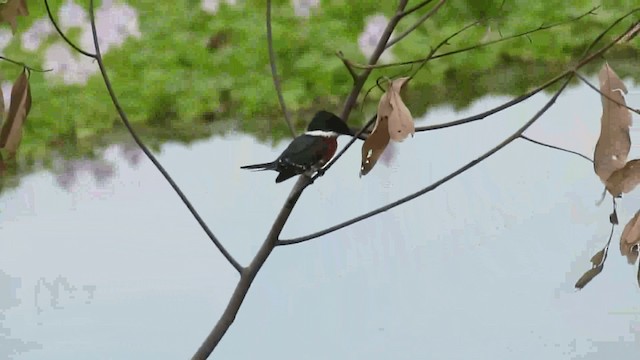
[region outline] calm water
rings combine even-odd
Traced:
[[[590,265],[589,257],[605,244],[609,231],[610,202],[594,206],[603,188],[588,162],[580,158],[518,140],[490,159],[429,194],[393,210],[308,243],[277,249],[259,274],[233,326],[214,354],[221,359],[369,359],[448,359],[636,359],[640,345],[640,291],[636,283],[636,269],[618,253],[619,227],[615,232],[611,255],[603,273],[581,292],[575,292],[572,285]],[[19,187],[0,195],[0,359],[188,359],[216,322],[238,279],[148,160],[113,146],[106,151],[103,166],[77,166],[75,179],[41,171],[26,177]],[[541,95],[520,106],[467,126],[421,134],[394,147],[394,155],[363,178],[358,178],[360,146],[354,146],[332,170],[304,193],[282,235],[288,238],[319,230],[387,203],[430,184],[490,148],[533,115],[548,97]],[[166,143],[159,157],[224,244],[244,265],[250,260],[264,238],[294,181],[275,185],[275,174],[240,171],[240,165],[271,160],[287,145],[283,142],[272,148],[240,133],[185,146]],[[591,155],[599,132],[600,97],[585,86],[571,88],[527,134],[531,137]],[[434,109],[419,121],[420,125],[443,122],[482,111],[504,102],[507,98],[485,98],[461,113],[447,108]],[[624,197],[618,213],[623,225],[640,206],[639,194]],[[628,102],[638,108],[640,88],[630,86]],[[634,147],[631,157],[640,157],[640,151]],[[637,131],[631,139],[640,145]]]

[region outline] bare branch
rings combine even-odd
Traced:
[[[191,360],[204,360],[208,358],[231,325],[234,321],[237,313],[256,275],[275,247],[278,238],[296,203],[304,190],[310,183],[310,179],[305,176],[300,176],[289,195],[273,224],[269,233],[251,263],[242,274],[229,302],[222,315],[212,330],[203,343],[193,356]]]
[[[271,14],[271,0],[267,0],[266,9],[266,16],[267,38],[268,49],[271,72],[273,81],[284,118],[291,133],[292,137],[296,137],[295,129],[293,125],[282,94],[280,79],[278,75],[272,37]]]
[[[640,110],[636,109],[630,107],[625,104],[619,102],[608,95],[601,92],[600,90],[587,80],[587,79],[577,72],[575,72],[575,75],[587,85],[592,89],[609,100],[620,106],[621,106],[639,115],[640,115]]]
[[[393,39],[389,41],[385,47],[387,49],[395,44],[411,33],[428,19],[435,14],[446,1],[447,0],[440,0],[431,10],[422,16],[412,25],[406,30]]]
[[[563,148],[553,145],[541,142],[530,138],[523,134],[519,136],[521,138],[535,144],[539,145],[553,149],[569,153],[576,155],[592,163],[593,163],[593,160],[586,156],[578,152]]]
[[[466,171],[492,155],[516,139],[521,137],[524,132],[528,128],[554,104],[556,100],[572,79],[576,70],[588,63],[605,52],[617,43],[625,34],[618,36],[605,46],[592,54],[584,56],[572,70],[567,71],[558,77],[565,79],[561,87],[538,113],[508,138],[498,145],[484,154],[438,181],[419,191],[389,204],[364,214],[328,228],[308,235],[296,238],[283,240],[278,240],[277,245],[291,245],[311,240],[338,230],[350,225],[361,221],[391,209],[404,203],[412,200],[429,192]],[[598,38],[602,37],[618,23],[640,9],[640,8],[631,11],[617,20],[602,33]]]
[[[267,237],[250,265],[241,274],[241,278],[223,314],[192,359],[205,359],[210,355],[233,322],[238,311],[248,291],[253,280],[277,243],[277,239],[294,207],[305,188],[312,183],[312,179],[306,176],[300,176],[297,181],[273,225]],[[408,0],[400,0],[396,13],[387,26],[375,50],[370,59],[370,63],[376,63],[383,51],[384,47],[397,23],[400,19]],[[355,78],[353,87],[345,103],[341,118],[346,121],[360,91],[371,71],[365,70]]]
[[[96,59],[96,54],[92,54],[83,50],[72,42],[64,33],[59,26],[54,18],[49,6],[48,0],[44,0],[45,5],[48,16],[51,22],[55,28],[58,34],[62,37],[65,42],[75,50],[80,53],[88,57]]]
[[[386,48],[385,47],[393,31],[403,16],[403,12],[409,0],[400,0],[396,12],[387,25],[374,51],[369,60],[370,65],[376,64],[378,60]],[[348,118],[352,109],[356,102],[359,94],[367,79],[371,72],[371,69],[366,69],[361,73],[360,73],[354,82],[352,89],[346,100],[340,117],[346,122],[348,122]]]
[[[524,32],[479,44],[455,50],[430,57],[407,61],[385,64],[366,65],[354,63],[351,65],[355,68],[362,69],[376,69],[420,63],[425,61],[425,59],[433,60],[444,57],[480,48],[495,44],[501,42],[524,36],[541,31],[546,30],[579,20],[586,16],[595,14],[595,10],[600,7],[596,7],[575,18],[570,19],[552,24],[546,25],[542,25],[535,29],[529,30]]]
[[[418,127],[414,128],[416,132],[429,131],[447,128],[449,127],[461,125],[480,120],[504,110],[521,102],[549,87],[573,71],[566,71],[543,84],[525,94],[520,96],[494,108],[481,113],[457,120],[439,124]]]
[[[404,17],[405,17],[416,11],[425,6],[429,4],[429,3],[434,0],[425,0],[411,8],[408,9],[403,12],[401,16]]]
[[[95,22],[94,5],[93,0],[90,0],[89,11],[95,54],[82,51],[66,38],[54,20],[46,0],[44,0],[50,18],[59,33],[67,42],[71,46],[77,51],[96,60],[98,65],[106,87],[112,101],[123,123],[137,144],[154,165],[161,173],[186,206],[207,235],[229,263],[235,268],[238,273],[242,274],[244,269],[231,255],[215,236],[176,183],[152,153],[141,140],[131,125],[126,114],[121,106],[109,79],[100,50]]]
[[[413,79],[417,73],[421,70],[428,61],[432,59],[436,52],[443,46],[449,44],[449,41],[458,35],[476,25],[480,22],[476,21],[469,24],[458,30],[444,39],[434,48],[432,48],[426,58],[422,61],[418,67],[412,74],[409,79]]]
[[[569,74],[566,78],[561,87],[545,105],[542,109],[537,112],[530,120],[514,133],[502,142],[484,154],[460,168],[438,181],[416,192],[384,206],[339,224],[303,237],[278,241],[277,245],[291,245],[311,240],[338,230],[386,211],[419,197],[434,190],[438,187],[468,170],[494,154],[519,137],[528,128],[534,123],[554,104],[556,100],[571,80],[573,74]]]
[[[353,81],[357,81],[358,76],[351,65],[351,61],[346,58],[342,52],[343,51],[337,51],[336,54],[341,60],[345,66],[352,77]]]
[[[29,66],[22,62],[21,62],[7,58],[3,56],[0,56],[0,60],[2,60],[21,66],[26,69],[30,71],[39,72],[43,73],[53,71],[53,69],[45,69],[47,70],[37,69]]]

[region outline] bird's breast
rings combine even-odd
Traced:
[[[337,141],[335,137],[329,137],[321,139],[323,140],[327,147],[326,150],[323,155],[322,160],[325,164],[327,162],[333,157],[336,152],[337,148]]]

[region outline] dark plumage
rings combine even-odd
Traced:
[[[337,147],[337,143],[336,139],[340,134],[353,135],[346,123],[333,113],[326,111],[319,111],[314,116],[305,133],[295,138],[276,160],[271,162],[244,166],[240,167],[243,169],[251,169],[260,171],[265,170],[272,170],[280,172],[275,181],[279,183],[297,175],[307,172],[313,172],[318,170],[332,158],[336,151]]]

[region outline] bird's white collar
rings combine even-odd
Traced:
[[[331,131],[315,130],[311,131],[309,131],[305,132],[305,135],[313,136],[330,137],[335,137],[339,136],[339,134],[335,132]]]

